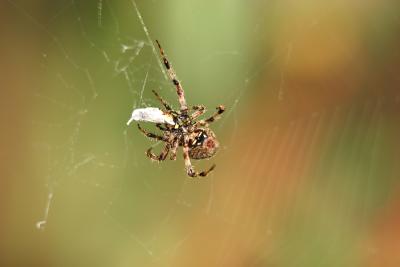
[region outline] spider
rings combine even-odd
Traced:
[[[194,177],[200,176],[205,178],[216,166],[214,163],[208,170],[197,172],[191,163],[191,159],[195,160],[208,159],[215,155],[219,147],[219,144],[213,131],[209,128],[209,124],[215,121],[225,110],[224,106],[220,105],[216,108],[217,111],[210,117],[204,120],[195,120],[200,116],[207,111],[203,105],[196,105],[189,109],[185,99],[183,87],[179,81],[158,40],[156,40],[160,53],[162,59],[169,77],[176,89],[180,106],[180,110],[173,110],[169,104],[155,91],[152,91],[157,99],[158,99],[166,110],[161,110],[157,108],[150,108],[137,109],[133,111],[131,119],[127,122],[128,126],[132,120],[154,122],[156,123],[156,127],[162,131],[162,135],[152,133],[147,131],[137,124],[138,128],[145,136],[165,143],[164,147],[159,155],[153,154],[152,147],[147,150],[146,155],[151,159],[159,162],[165,160],[170,152],[170,160],[176,160],[176,153],[179,146],[183,147],[183,155],[187,176]]]

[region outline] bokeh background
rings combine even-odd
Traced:
[[[46,1],[3,0],[0,4],[1,157],[0,168],[0,266],[7,266],[375,266],[400,266],[400,168],[399,118],[400,112],[400,3],[394,0],[338,1],[246,1],[234,0],[202,1],[80,0]],[[194,163],[199,170],[215,162],[218,166],[213,174],[203,179],[190,179],[185,175],[183,159],[156,164],[145,158],[144,151],[154,143],[126,124],[133,108],[158,105],[151,93],[155,88],[176,108],[177,102],[173,86],[166,80],[153,42],[156,38],[161,41],[183,84],[189,104],[206,104],[210,114],[218,104],[224,104],[228,111],[213,127],[222,145],[219,154],[209,161]]]

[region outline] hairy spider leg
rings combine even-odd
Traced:
[[[140,124],[136,124],[138,125],[138,129],[146,136],[150,138],[155,139],[161,141],[165,141],[165,138],[163,137],[150,132],[148,132],[141,127]]]
[[[169,129],[165,128],[162,124],[159,123],[156,123],[156,127],[158,128],[162,131],[165,131]]]
[[[221,105],[216,108],[217,110],[218,111],[209,118],[205,120],[201,120],[197,121],[195,125],[196,127],[203,126],[208,126],[208,124],[213,122],[218,119],[219,119],[220,116],[225,110],[224,106]]]
[[[154,90],[152,90],[152,91],[158,100],[160,101],[167,111],[172,111],[172,109],[170,105]]]
[[[166,158],[169,152],[170,148],[170,144],[168,143],[166,143],[166,144],[161,152],[159,156],[158,156],[153,153],[152,152],[153,147],[151,147],[147,150],[146,155],[151,159],[157,161],[164,161]]]
[[[188,109],[187,106],[184,94],[184,91],[181,84],[180,83],[175,72],[172,67],[172,66],[166,57],[164,53],[164,51],[160,44],[158,40],[156,40],[156,42],[159,48],[162,59],[167,71],[169,77],[172,82],[176,88],[177,94],[178,94],[178,98],[180,105],[180,110],[183,112],[187,112]]]
[[[179,146],[179,141],[176,137],[175,140],[173,142],[171,150],[170,159],[171,160],[176,160],[176,153]]]
[[[206,123],[211,123],[218,119],[223,112],[225,111],[225,107],[221,105],[216,108],[217,109],[216,113],[212,115],[212,116],[205,120]]]
[[[205,113],[206,110],[204,106],[202,105],[195,105],[197,106],[193,106],[192,109],[195,110],[191,115],[191,117],[193,120]]]
[[[188,146],[189,141],[187,136],[185,136],[183,147],[183,155],[186,169],[187,175],[193,178],[194,177],[200,176],[203,177],[207,176],[211,171],[213,171],[216,166],[214,163],[208,170],[199,172],[195,171],[193,166],[191,163],[189,156],[189,144]]]

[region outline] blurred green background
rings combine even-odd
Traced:
[[[400,266],[399,128],[400,102],[400,3],[394,0],[340,1],[208,1],[130,1],[90,0],[40,1],[6,0],[0,3],[1,102],[0,225],[0,266],[356,266]],[[217,156],[206,162],[194,162],[198,170],[217,163],[216,171],[204,179],[190,179],[185,174],[182,157],[157,164],[147,159],[143,152],[154,143],[141,135],[135,127],[125,126],[133,108],[159,105],[150,92],[155,89],[176,108],[177,100],[174,89],[163,73],[154,43],[155,38],[160,40],[184,87],[189,105],[205,104],[210,114],[218,104],[224,104],[228,111],[213,126],[222,146]],[[144,124],[146,128],[156,131],[152,125]]]

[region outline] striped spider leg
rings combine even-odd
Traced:
[[[181,84],[178,79],[176,74],[172,67],[172,66],[166,57],[163,49],[160,44],[158,40],[156,40],[156,42],[159,48],[161,56],[169,77],[172,82],[176,88],[176,91],[178,95],[178,100],[180,104],[180,110],[185,113],[186,113],[188,108],[186,102],[185,96],[184,95],[184,91]]]

